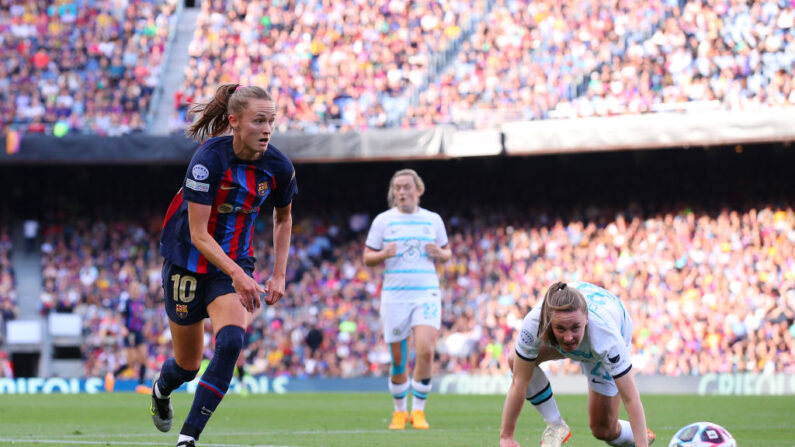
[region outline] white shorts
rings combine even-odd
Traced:
[[[586,362],[580,361],[581,370],[586,377],[590,389],[599,394],[610,397],[614,396],[618,394],[618,389],[614,379],[608,373],[603,367],[600,361]],[[629,351],[631,352],[631,339],[633,330],[633,326],[631,320],[627,318],[622,329],[623,338]]]
[[[401,302],[382,302],[380,308],[380,316],[383,327],[384,340],[388,343],[392,343],[401,341],[408,338],[412,327],[422,325],[431,326],[439,330],[441,326],[441,300],[438,296],[434,297],[428,296],[427,299],[423,299]]]

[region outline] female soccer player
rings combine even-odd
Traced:
[[[112,390],[115,379],[130,366],[137,367],[138,381],[136,392],[143,393],[149,393],[148,387],[143,384],[146,371],[147,358],[148,354],[146,340],[143,334],[145,315],[144,317],[145,303],[144,290],[140,282],[134,281],[129,285],[127,294],[123,294],[119,306],[119,311],[122,317],[123,323],[122,333],[124,337],[125,355],[125,361],[113,372],[107,374],[105,379],[106,389]]]
[[[380,214],[374,219],[367,237],[363,257],[366,265],[373,266],[385,262],[384,280],[382,289],[380,310],[385,340],[391,346],[392,364],[388,386],[393,397],[394,411],[390,429],[404,429],[409,418],[415,429],[429,429],[424,410],[427,396],[431,389],[431,376],[434,348],[441,324],[441,293],[434,261],[446,262],[452,256],[444,224],[438,214],[419,207],[419,198],[424,192],[424,182],[414,170],[405,169],[396,172],[391,179],[388,194],[390,209]],[[416,361],[411,382],[406,371],[407,353],[407,339],[413,333]],[[413,392],[411,415],[407,412],[406,404],[409,387]]]
[[[525,399],[530,400],[537,408],[549,425],[545,431],[542,440],[542,446],[559,446],[570,437],[571,432],[560,416],[547,380],[538,366],[546,360],[569,358],[580,362],[582,371],[588,378],[589,393],[588,408],[590,427],[594,436],[612,446],[630,446],[645,447],[657,437],[647,429],[643,406],[635,384],[630,356],[632,323],[619,299],[604,289],[585,282],[562,283],[558,282],[549,287],[540,306],[536,306],[525,318],[515,346],[516,359],[512,363],[513,379],[504,404],[500,436],[500,447],[519,447],[518,443],[513,439],[517,421]],[[622,400],[631,421],[618,420]]]
[[[213,99],[192,109],[199,117],[186,133],[198,141],[210,136],[196,151],[189,165],[183,184],[167,210],[161,237],[161,253],[164,257],[163,284],[175,355],[166,361],[153,383],[151,413],[155,426],[163,432],[170,430],[174,418],[169,393],[196,376],[202,359],[204,318],[210,317],[215,335],[215,354],[201,378],[189,413],[179,435],[177,446],[194,447],[207,422],[228,389],[243,342],[244,332],[251,315],[260,305],[260,295],[266,292],[265,303],[273,304],[283,297],[292,221],[291,204],[297,189],[294,168],[289,159],[269,143],[274,127],[276,106],[269,93],[260,87],[225,84],[218,88]],[[253,225],[261,207],[269,197],[273,203],[275,265],[272,276],[263,288],[251,277],[255,263],[252,254]]]

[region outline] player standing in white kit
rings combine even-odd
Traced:
[[[434,262],[449,260],[452,255],[443,221],[438,214],[419,207],[419,199],[425,190],[423,181],[413,169],[403,169],[395,173],[390,182],[388,197],[390,209],[380,214],[374,219],[367,237],[363,257],[366,265],[373,266],[385,262],[384,280],[382,286],[380,312],[385,341],[390,344],[392,359],[389,388],[395,406],[390,429],[404,429],[409,419],[415,429],[429,429],[424,410],[426,400],[431,388],[431,378],[434,349],[441,324],[441,289]],[[407,338],[413,334],[415,361],[411,382],[406,371],[408,355]],[[411,414],[407,410],[407,398],[410,388],[413,394]]]

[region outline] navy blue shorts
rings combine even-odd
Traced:
[[[211,273],[199,274],[173,264],[166,259],[163,264],[162,275],[163,286],[165,294],[165,306],[167,314],[170,320],[180,325],[191,325],[208,317],[207,306],[215,299],[220,296],[235,292],[231,277],[220,271]],[[236,261],[248,275],[253,277],[255,259],[250,257],[236,259]]]
[[[142,331],[138,330],[129,330],[127,335],[124,339],[124,346],[127,348],[132,348],[136,347],[145,343],[145,340]]]

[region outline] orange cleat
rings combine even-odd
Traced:
[[[410,417],[413,428],[418,429],[429,429],[429,424],[428,424],[423,410],[415,410],[411,412],[411,417]]]
[[[651,445],[656,439],[656,434],[649,429],[647,427],[647,437],[648,445]]]
[[[143,394],[151,394],[152,390],[151,388],[146,386],[146,385],[141,384],[136,386],[135,391],[136,393]]]
[[[388,429],[395,430],[400,430],[405,429],[409,416],[406,411],[394,411],[392,421]]]
[[[115,379],[112,373],[108,372],[105,376],[104,381],[105,392],[111,392],[114,390],[115,384]]]

